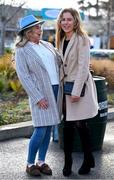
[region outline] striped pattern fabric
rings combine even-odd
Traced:
[[[38,55],[34,50],[30,44],[29,43],[24,46],[25,47],[17,48],[15,52],[16,70],[19,79],[27,93],[29,98],[29,102],[32,118],[33,126],[35,127],[44,126],[55,125],[59,123],[60,121],[60,117],[58,112],[57,103],[56,103],[52,88],[52,87],[48,73],[42,61]],[[37,104],[40,99],[43,99],[41,98],[46,98],[48,101],[49,105],[48,109],[44,110],[45,109],[40,109]],[[59,73],[59,70],[57,62],[57,57],[53,49],[52,49],[50,45],[49,48],[55,56],[55,61],[56,65],[57,73]],[[48,47],[48,43],[42,41],[42,43]]]

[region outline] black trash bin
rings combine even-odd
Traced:
[[[98,115],[91,119],[87,119],[88,126],[90,130],[90,135],[91,133],[90,139],[92,147],[92,151],[100,150],[102,149],[104,137],[106,128],[107,120],[108,109],[107,96],[107,87],[105,78],[100,76],[94,76],[93,78],[95,82],[97,91],[99,107],[100,107],[98,114]],[[73,149],[74,152],[81,152],[82,150],[81,141],[80,143],[80,138],[77,131],[75,131],[75,133]],[[59,140],[60,148],[63,148],[63,122],[61,122],[61,124],[59,126]]]

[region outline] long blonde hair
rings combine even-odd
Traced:
[[[70,8],[66,8],[62,10],[59,15],[57,19],[57,23],[56,38],[56,47],[59,48],[60,43],[63,38],[64,38],[65,34],[63,30],[61,28],[61,21],[63,14],[64,13],[68,12],[73,16],[75,24],[74,22],[74,32],[75,32],[79,35],[83,37],[86,36],[87,36],[87,34],[82,25],[82,24],[81,20],[80,15],[76,9]]]

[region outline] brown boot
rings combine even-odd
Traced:
[[[37,164],[36,165],[36,166],[39,170],[40,172],[46,175],[52,175],[52,171],[50,167],[45,163],[44,164],[40,166]]]
[[[38,166],[33,165],[30,167],[27,166],[26,168],[26,172],[31,176],[41,176],[41,174],[38,168],[36,167]]]

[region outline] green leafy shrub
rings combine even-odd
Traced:
[[[0,92],[4,92],[2,91],[7,90],[8,86],[8,82],[6,78],[2,72],[0,74]]]
[[[7,53],[11,54],[12,53],[12,49],[7,47],[6,49],[5,47],[5,53]]]
[[[110,105],[114,105],[114,93],[110,93],[107,95],[108,101],[108,102]]]
[[[24,90],[21,85],[17,76],[15,69],[15,63],[12,63],[12,54],[10,54],[6,53],[5,55],[0,58],[0,74],[1,84],[1,88],[0,88],[2,92],[3,90],[6,91],[11,90],[18,94],[19,93],[21,93],[21,91],[25,91]]]
[[[15,73],[15,70],[12,65],[11,58],[12,60],[12,55],[7,53],[8,54],[6,54],[0,58],[0,71],[6,78],[10,78],[13,76],[11,75]]]
[[[0,92],[2,92],[4,88],[4,84],[2,80],[0,80]]]
[[[21,84],[19,80],[17,79],[13,79],[15,80],[9,80],[9,86],[14,92],[18,93],[22,91],[23,89]]]
[[[8,100],[3,101],[3,103],[0,103],[0,125],[4,125],[16,123],[21,122],[27,121],[31,120],[31,116],[29,107],[28,103],[28,99],[24,97],[22,98],[17,99],[19,98],[13,99],[15,98],[13,98],[12,102],[10,98],[10,101]]]
[[[31,120],[31,117],[29,108],[27,95],[22,86],[17,76],[17,74],[15,70],[15,60],[13,64],[12,61],[12,54],[6,53],[8,54],[6,54],[0,58],[0,125],[13,124],[13,123],[22,122],[26,121]]]

